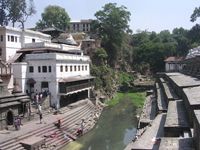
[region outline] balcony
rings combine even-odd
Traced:
[[[89,83],[85,83],[74,85],[68,85],[68,86],[63,84],[59,86],[59,93],[62,94],[66,94],[70,92],[76,91],[86,88],[92,87],[93,86],[93,82],[87,82]]]

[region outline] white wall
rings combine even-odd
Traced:
[[[13,63],[12,65],[14,78],[21,88],[22,91],[25,92],[26,92],[26,85],[27,75],[26,77],[28,65],[26,62],[22,62],[20,63]]]
[[[3,39],[2,43],[0,40],[0,46],[3,50],[1,58],[5,61],[7,61],[11,58],[13,57],[17,50],[21,49],[24,45],[26,43],[32,43],[32,39],[35,39],[35,42],[43,42],[45,41],[50,42],[51,40],[51,36],[49,35],[34,31],[28,30],[24,30],[24,31],[20,29],[9,27],[0,27],[0,36],[3,35]],[[14,41],[11,40],[11,35],[13,38],[14,36]],[[7,37],[9,36],[10,38]],[[10,40],[8,40],[9,38]]]

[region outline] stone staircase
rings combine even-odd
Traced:
[[[53,124],[55,123],[45,125],[45,126],[39,129],[31,131],[30,132],[12,139],[10,139],[1,143],[0,144],[0,149],[3,150],[23,150],[24,148],[20,143],[22,140],[32,136],[42,137],[45,138],[45,145],[39,149],[43,150],[52,149],[56,150],[61,148],[67,144],[72,140],[74,140],[77,138],[76,133],[77,129],[80,128],[80,124],[82,119],[84,119],[84,124],[85,122],[84,129],[84,133],[86,133],[91,129],[93,128],[96,122],[96,116],[100,115],[101,111],[102,111],[102,107],[98,107],[94,105],[89,101],[87,103],[82,106],[80,106],[80,109],[62,118],[61,119],[61,129],[59,129]],[[67,109],[66,110],[65,114],[66,113],[71,110]],[[55,135],[56,136],[51,136],[51,135]],[[65,135],[66,136],[68,137],[66,139]]]

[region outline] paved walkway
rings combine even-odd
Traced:
[[[126,150],[150,150],[150,149],[154,150],[158,150],[159,146],[159,144],[155,143],[154,139],[157,138],[163,137],[164,133],[162,132],[164,131],[163,129],[166,116],[166,114],[162,113],[164,114],[158,114],[155,119],[152,123],[152,126],[148,127],[144,133],[133,143],[133,142],[128,145],[125,149]]]

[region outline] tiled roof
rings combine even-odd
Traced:
[[[167,58],[163,61],[168,62],[178,62],[184,60],[184,57],[177,57],[171,56]]]

